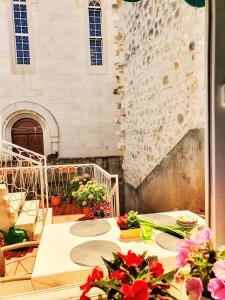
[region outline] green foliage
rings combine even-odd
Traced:
[[[132,210],[128,213],[128,217],[127,222],[128,228],[139,228],[140,226],[139,220],[137,214],[137,212]]]

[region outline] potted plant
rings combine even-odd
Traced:
[[[117,220],[117,224],[121,231],[120,237],[123,238],[135,238],[140,236],[140,223],[136,212],[132,210],[129,213],[122,216],[119,216]]]
[[[224,246],[218,249],[214,249],[212,242],[212,231],[208,228],[196,233],[193,236],[191,240],[185,239],[179,242],[177,247],[178,253],[177,258],[176,256],[178,270],[175,276],[175,280],[178,282],[185,282],[185,286],[190,299],[198,300],[203,299],[225,299],[225,248]]]
[[[50,197],[52,207],[58,206],[61,205],[61,198],[60,194],[54,193],[56,194],[51,195],[51,199]]]
[[[111,213],[110,205],[106,200],[102,200],[104,201],[93,203],[95,204],[91,207],[90,208],[90,218],[94,219],[99,218],[105,218],[109,217]]]
[[[164,270],[162,265],[155,256],[148,256],[146,251],[142,255],[138,255],[129,250],[126,255],[119,252],[117,253],[113,253],[114,258],[113,261],[109,261],[103,258],[106,267],[108,272],[107,276],[104,277],[103,269],[99,267],[95,267],[92,272],[88,277],[87,282],[79,288],[83,291],[80,300],[87,300],[91,298],[86,296],[92,287],[101,289],[108,297],[105,299],[130,300],[168,299],[176,299],[169,293],[170,285],[170,281],[173,279],[174,271],[164,274]]]
[[[77,191],[72,192],[72,195],[76,202],[79,206],[84,208],[84,212],[85,216],[89,216],[91,214],[91,210],[90,208],[94,206],[95,203],[99,203],[106,200],[106,186],[103,184],[99,184],[95,181],[93,180],[89,180],[85,185],[83,184],[79,185],[79,187]]]

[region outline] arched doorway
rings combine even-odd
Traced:
[[[43,133],[42,127],[40,125],[37,121],[30,118],[24,118],[19,120],[13,125],[11,134],[12,136],[12,143],[16,144],[20,146],[28,149],[32,151],[36,152],[40,154],[44,154]]]

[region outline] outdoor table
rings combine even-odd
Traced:
[[[111,224],[111,230],[104,234],[99,236],[89,237],[82,237],[71,234],[70,229],[74,222],[69,223],[53,224],[46,225],[43,231],[37,256],[32,276],[32,280],[33,288],[37,290],[42,289],[70,284],[85,282],[93,267],[88,267],[76,264],[71,260],[70,255],[71,249],[85,242],[93,240],[102,240],[114,242],[121,248],[121,253],[127,253],[128,249],[136,253],[141,254],[147,249],[149,255],[157,255],[166,269],[168,269],[175,266],[175,257],[177,253],[173,251],[169,251],[160,247],[157,243],[149,244],[150,245],[144,243],[141,237],[137,239],[125,240],[120,240],[120,231],[116,223],[115,217],[106,219]],[[175,217],[182,214],[191,215],[193,214],[189,211],[176,211],[164,213],[164,214]],[[205,221],[200,217],[198,217],[198,225],[204,225]],[[155,235],[159,234],[159,231],[154,231]]]

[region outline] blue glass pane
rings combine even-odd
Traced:
[[[21,22],[20,19],[15,18],[15,25],[17,25],[21,26]]]
[[[27,26],[27,20],[26,19],[22,19],[21,22],[22,26]]]
[[[23,44],[23,49],[25,50],[29,50],[29,44]]]
[[[21,33],[21,27],[19,26],[15,26],[15,32],[17,33]]]
[[[28,36],[24,36],[23,38],[22,36],[23,43],[29,43],[29,37]]]
[[[21,4],[20,7],[21,12],[22,11],[26,11],[26,5],[25,4]]]
[[[18,50],[22,50],[22,44],[20,43],[16,43],[16,49]]]
[[[18,49],[17,53],[17,57],[23,57],[23,51],[19,51]]]
[[[23,26],[22,29],[22,33],[28,33],[28,27]]]
[[[20,18],[20,13],[16,11],[14,11],[14,18]]]
[[[17,56],[17,64],[23,64],[23,58],[18,58]]]
[[[25,58],[24,60],[24,64],[30,64],[30,58]]]

